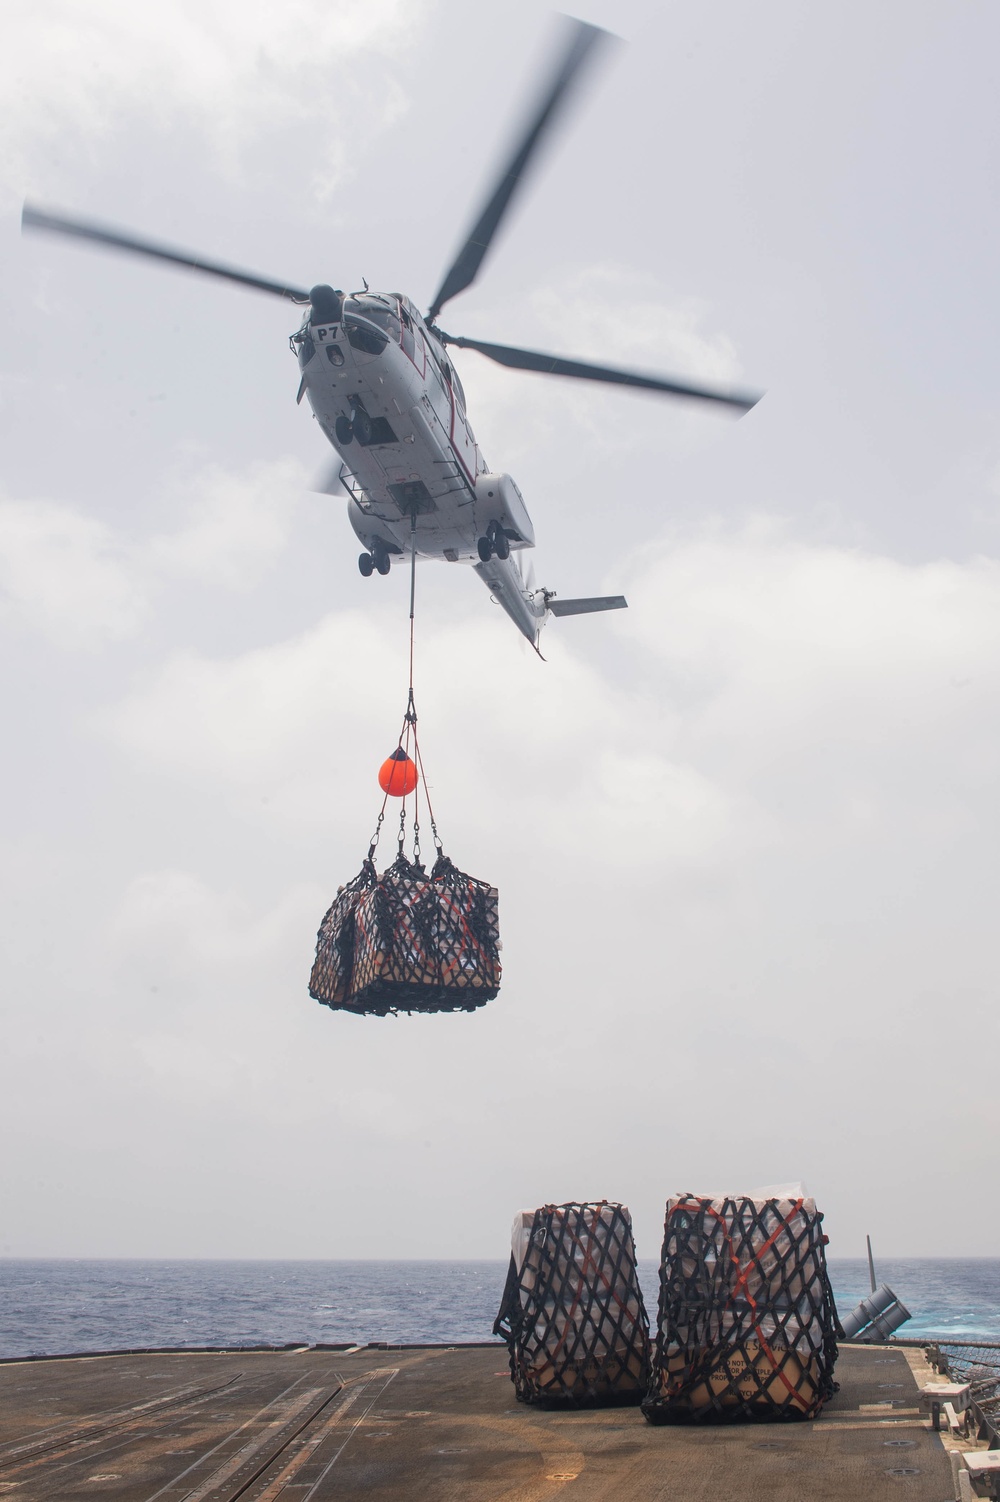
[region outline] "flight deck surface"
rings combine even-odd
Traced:
[[[103,1497],[142,1502],[329,1502],[346,1498],[386,1502],[599,1502],[860,1502],[945,1502],[954,1495],[951,1467],[939,1437],[918,1411],[918,1389],[905,1351],[856,1346],[842,1349],[836,1372],[841,1388],[817,1422],[651,1427],[635,1407],[552,1413],[517,1404],[503,1345],[126,1354],[0,1364],[0,1497],[61,1502]]]

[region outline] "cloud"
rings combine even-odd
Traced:
[[[148,612],[145,595],[129,566],[127,550],[109,526],[51,502],[0,502],[0,609],[19,624],[37,630],[58,646],[69,648],[91,647],[130,635],[140,627]]]
[[[630,670],[616,682],[577,652],[572,620],[548,627],[546,666],[530,663],[484,619],[462,630],[426,621],[421,636],[418,683],[423,745],[440,819],[511,859],[528,847],[556,850],[568,870],[639,868],[672,883],[716,877],[728,882],[736,863],[766,858],[767,850],[871,848],[883,874],[893,866],[887,839],[903,846],[967,834],[976,797],[993,802],[993,745],[1000,726],[1000,566],[988,559],[911,565],[864,552],[796,540],[778,521],[763,519],[738,529],[707,525],[634,555],[627,615],[606,625],[629,642]],[[305,830],[354,828],[359,851],[369,823],[343,789],[371,787],[371,820],[376,812],[374,770],[396,734],[385,686],[400,680],[398,632],[384,617],[336,614],[290,640],[229,658],[179,654],[100,718],[99,730],[135,762],[217,795],[233,814],[296,840]]]
[[[268,463],[257,463],[236,474],[215,464],[182,482],[176,481],[166,487],[168,501],[187,511],[187,524],[174,532],[155,535],[139,549],[139,562],[159,573],[187,576],[210,585],[242,591],[256,585],[275,558],[288,545],[296,504],[308,486],[307,470],[297,460],[286,458]]]
[[[497,307],[470,316],[480,337],[497,338],[498,318],[506,328],[505,339],[567,356],[659,374],[700,385],[728,389],[741,386],[742,366],[733,340],[721,330],[712,330],[712,307],[701,298],[675,296],[652,276],[622,265],[604,264],[571,270],[556,283],[539,284],[526,299],[528,317],[511,333],[510,310]],[[719,422],[719,413],[698,404],[627,392],[627,401],[638,404],[626,419],[620,415],[625,394],[610,386],[510,373],[474,355],[455,356],[471,398],[471,410],[490,437],[512,456],[535,453],[541,445],[582,429],[593,458],[606,460],[635,446],[638,436],[650,429],[650,411],[654,409],[656,442],[673,453],[700,444]]]
[[[453,827],[482,820],[483,796],[490,800],[487,825],[505,848],[522,849],[526,839],[573,853],[597,846],[611,862],[648,862],[663,845],[697,863],[725,836],[731,815],[726,794],[688,764],[678,764],[659,744],[663,713],[658,705],[632,703],[566,650],[557,650],[544,669],[524,660],[512,638],[499,653],[493,623],[481,621],[457,634],[449,627],[424,628],[420,644],[422,740],[433,791]],[[97,722],[105,735],[132,754],[192,784],[212,786],[231,808],[258,823],[300,830],[345,827],[343,788],[371,788],[369,824],[379,807],[373,772],[392,744],[399,722],[388,708],[385,685],[400,681],[399,636],[391,623],[351,614],[336,614],[291,640],[229,659],[182,653]],[[520,808],[518,824],[505,827],[502,811],[509,798]],[[520,713],[515,722],[502,709],[516,698]],[[358,850],[369,832],[363,818],[357,825]]]
[[[952,738],[956,724],[993,710],[1000,656],[1000,563],[990,558],[912,564],[864,551],[801,541],[775,519],[759,518],[738,530],[714,524],[678,534],[633,556],[629,586],[630,611],[617,628],[658,660],[676,702],[690,701],[685,734],[704,747],[728,726],[740,728],[739,763],[746,769],[771,754],[778,740],[789,747],[820,731],[881,758],[905,724],[913,753]],[[959,698],[955,688],[976,684],[975,693]]]
[[[671,296],[655,278],[624,266],[607,264],[581,269],[558,285],[540,288],[531,295],[531,307],[547,330],[571,343],[566,351],[613,364],[637,364],[646,368],[675,370],[694,381],[726,386],[738,380],[742,370],[733,341],[721,331],[711,332],[705,327],[711,316],[711,306],[701,298]]]
[[[302,787],[351,750],[350,731],[385,705],[384,683],[394,677],[386,634],[370,627],[363,616],[345,615],[325,621],[292,640],[230,658],[210,659],[195,653],[175,654],[145,686],[120,704],[103,720],[110,734],[133,752],[168,766],[182,776],[245,788],[278,780]]]
[[[380,1141],[402,1141],[421,1123],[420,1093],[394,1080],[392,1089],[345,1081],[334,1097],[298,1090],[294,1083],[302,1074],[303,1026],[313,1019],[315,1003],[302,1006],[312,937],[327,901],[318,887],[296,885],[269,903],[252,902],[235,886],[213,885],[194,872],[175,869],[144,873],[127,884],[103,927],[103,965],[122,1004],[117,1042],[102,1036],[96,1054],[113,1051],[116,1068],[124,1066],[162,1099],[202,1106],[206,1096],[242,1113],[253,1099],[255,1118],[280,1124],[328,1122],[332,1110],[342,1126]]]
[[[289,458],[252,465],[237,474],[215,465],[171,481],[163,488],[162,501],[173,512],[187,512],[179,528],[143,539],[132,537],[70,507],[45,500],[0,502],[0,609],[22,626],[38,631],[59,647],[70,650],[92,649],[135,635],[149,619],[154,603],[168,583],[189,579],[215,590],[247,591],[257,584],[289,544],[298,499],[308,487],[307,472],[299,462]]]
[[[193,1095],[209,1087],[217,1097],[265,1087],[273,1064],[254,1047],[262,1031],[267,1030],[273,995],[280,995],[305,912],[307,928],[322,897],[316,890],[292,888],[264,909],[233,887],[214,886],[194,872],[174,869],[149,872],[133,879],[122,893],[103,929],[104,957],[116,991],[129,1002],[127,1035],[156,1088],[180,1089]]]
[[[514,853],[528,844],[559,851],[571,868],[588,860],[660,871],[664,879],[729,874],[734,864],[789,840],[842,846],[848,837],[878,843],[888,832],[953,827],[968,819],[968,787],[990,791],[1000,683],[1000,566],[987,559],[912,565],[871,554],[796,539],[776,520],[760,519],[739,530],[710,524],[636,553],[629,568],[630,612],[605,627],[624,636],[632,666],[617,682],[578,653],[572,620],[549,625],[545,666],[530,663],[483,618],[457,633],[450,626],[425,620],[420,641],[418,688],[424,750],[440,809],[458,828],[475,827],[482,845]],[[211,786],[231,810],[270,829],[345,828],[343,788],[372,786],[373,772],[396,732],[385,686],[400,681],[398,632],[384,617],[337,613],[292,639],[230,658],[180,654],[100,719],[101,732],[129,754],[191,785]],[[503,817],[507,805],[519,809],[515,824]]]
[[[193,128],[204,138],[218,168],[237,178],[262,167],[259,142],[307,125],[323,148],[313,187],[319,197],[329,192],[348,165],[338,155],[334,125],[347,107],[357,107],[363,95],[357,68],[371,69],[374,57],[403,54],[424,13],[419,0],[341,0],[331,6],[312,0],[289,0],[281,5],[248,6],[229,0],[178,0],[140,9],[122,0],[54,0],[42,8],[17,0],[6,20],[0,92],[6,103],[0,118],[0,140],[15,177],[28,178],[53,146],[98,156],[129,114],[137,110],[161,131]],[[405,95],[392,78],[379,74],[377,90],[364,89],[364,105],[371,128],[389,123],[405,108]]]
[[[305,997],[315,928],[337,884],[358,869],[378,807],[375,769],[392,744],[405,692],[405,642],[392,609],[339,612],[274,644],[229,655],[183,652],[168,658],[94,722],[139,819],[131,857],[115,857],[92,904],[84,892],[74,919],[92,935],[62,1008],[61,1072],[129,1079],[149,1143],[179,1113],[220,1152],[227,1131],[249,1144],[247,1174],[282,1176],[295,1132],[338,1147],[330,1166],[341,1194],[378,1177],[396,1207],[462,1188],[470,1252],[487,1255],[497,1202],[608,1191],[630,1197],[655,1245],[655,1205],[667,1188],[775,1178],[805,1171],[849,1220],[869,1153],[892,1154],[899,1184],[918,1182],[924,1148],[904,1129],[914,1082],[932,1076],[941,1094],[985,1095],[992,1054],[941,1053],[941,1030],[954,1006],[988,1043],[998,1035],[992,1002],[995,750],[1000,724],[1000,572],[991,559],[914,564],[800,537],[774,517],[740,526],[705,523],[637,551],[628,565],[631,611],[598,624],[620,640],[608,670],[581,645],[588,622],[552,622],[545,665],[521,651],[513,629],[484,610],[456,631],[428,588],[418,642],[418,710],[436,812],[449,855],[500,886],[506,982],[497,1001],[472,1018],[371,1020],[329,1015]],[[565,1111],[569,1100],[601,1115],[601,1133],[566,1134],[534,1164],[540,1114]],[[277,1248],[352,1254],[361,1243],[334,1227]],[[802,1104],[825,1124],[821,1141],[791,1129]],[[985,1146],[958,1170],[962,1186],[987,1170]],[[521,1048],[525,1067],[497,1072],[495,1059]],[[447,1254],[430,1230],[417,1252]],[[30,973],[44,991],[51,957]],[[392,856],[393,806],[381,854]]]

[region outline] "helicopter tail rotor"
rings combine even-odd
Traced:
[[[588,597],[572,599],[559,599],[553,596],[546,598],[547,610],[557,617],[586,614],[627,608],[627,601],[623,595],[600,597]]]

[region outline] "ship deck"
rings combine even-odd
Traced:
[[[118,1354],[10,1362],[0,1365],[0,1494],[25,1502],[108,1497],[130,1502],[324,1502],[349,1498],[384,1502],[542,1502],[566,1496],[567,1502],[803,1502],[943,1501],[954,1496],[951,1466],[939,1436],[920,1415],[912,1360],[904,1349],[846,1347],[837,1364],[840,1391],[815,1422],[718,1426],[650,1427],[635,1407],[566,1412],[541,1411],[515,1402],[503,1345]]]

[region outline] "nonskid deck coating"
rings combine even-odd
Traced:
[[[404,1502],[613,1502],[861,1502],[944,1502],[953,1496],[951,1467],[939,1438],[917,1412],[917,1385],[903,1351],[855,1347],[842,1350],[836,1373],[842,1389],[815,1423],[650,1427],[636,1407],[549,1413],[515,1403],[503,1346],[115,1355],[0,1365],[0,1496],[23,1502],[108,1498],[131,1502],[328,1502],[339,1499]]]

